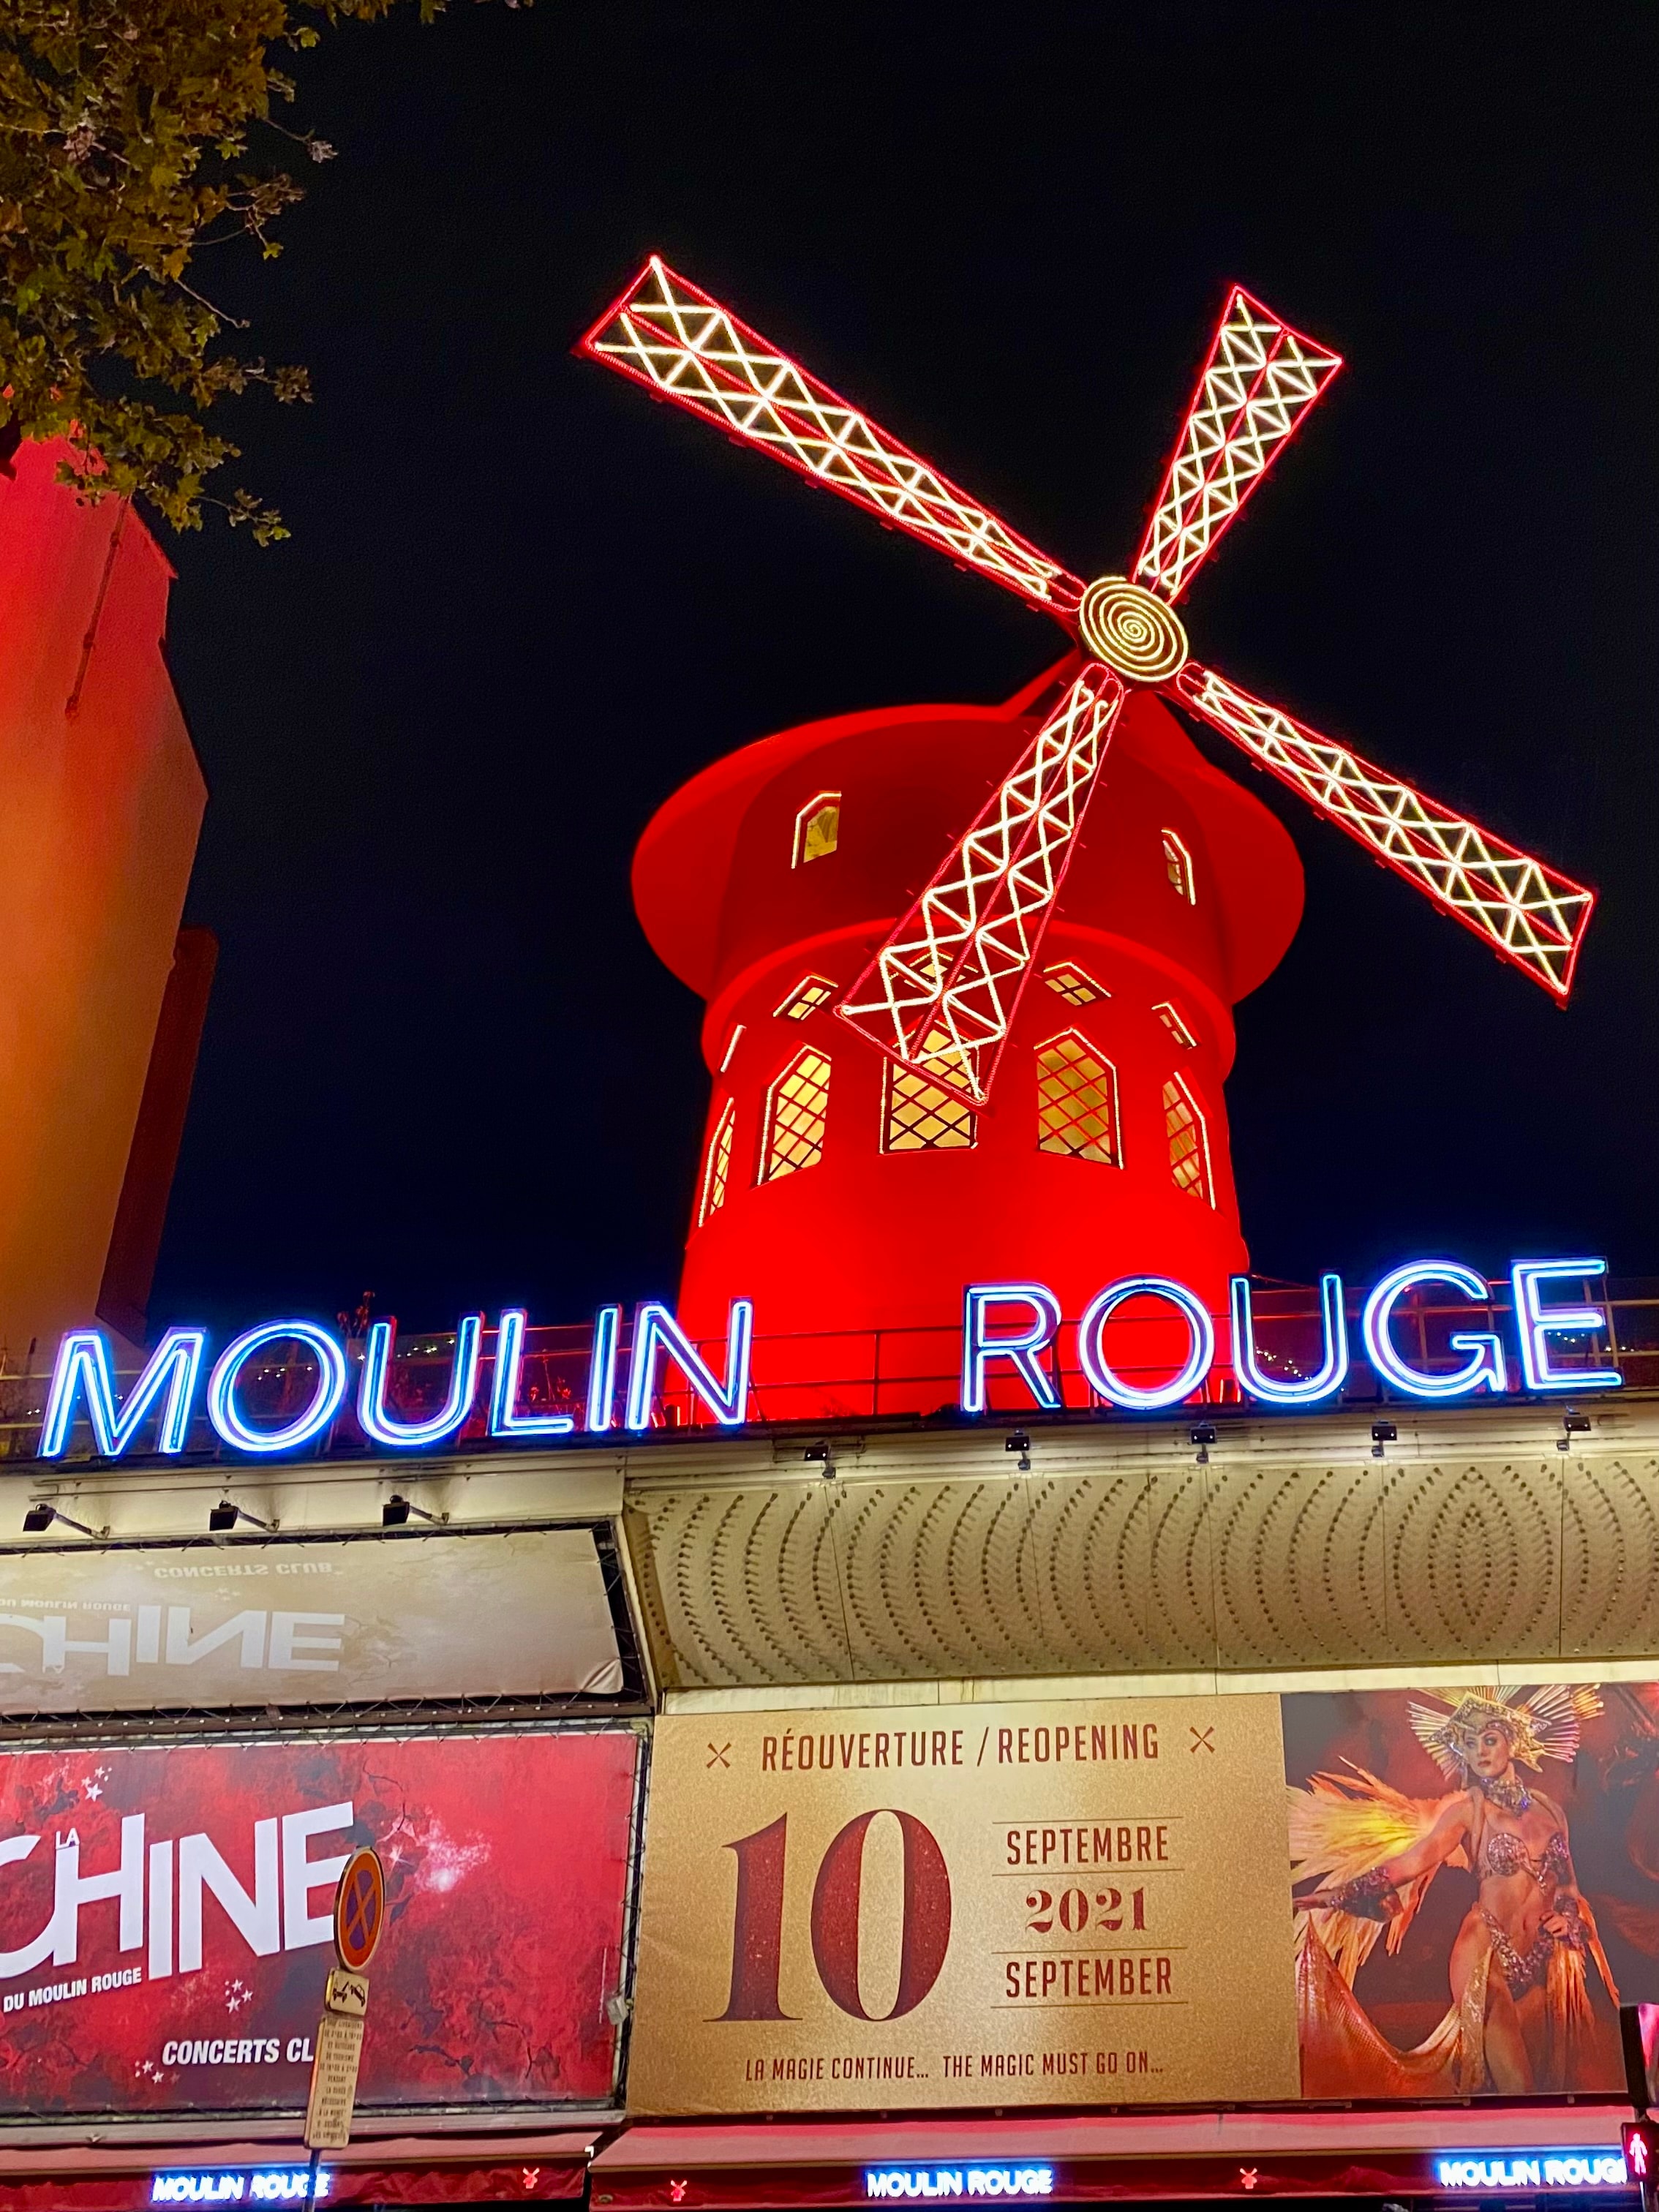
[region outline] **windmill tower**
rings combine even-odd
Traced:
[[[654,949],[708,1004],[702,1042],[714,1080],[679,1307],[692,1331],[721,1334],[730,1297],[754,1297],[759,1334],[804,1339],[791,1369],[838,1378],[841,1332],[954,1330],[966,1283],[1036,1281],[1051,1286],[1070,1319],[1109,1279],[1154,1271],[1187,1282],[1218,1315],[1245,1257],[1229,1155],[1223,1084],[1233,1055],[1231,1006],[1272,972],[1299,921],[1303,880],[1293,846],[1273,815],[1198,752],[1164,702],[1209,726],[1562,1001],[1567,997],[1594,895],[1192,659],[1176,603],[1341,362],[1237,288],[1227,301],[1128,577],[1073,576],[686,280],[652,259],[580,349],[1043,608],[1075,641],[1066,659],[1003,707],[886,709],[783,732],[714,763],[669,799],[643,833],[634,866],[635,902]],[[939,1347],[916,1341],[916,1372],[938,1371]]]

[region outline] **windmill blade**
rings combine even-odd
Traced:
[[[1595,902],[1595,894],[1269,705],[1255,699],[1212,672],[1190,660],[1165,688],[1195,714],[1237,743],[1254,759],[1512,963],[1565,1003]]]
[[[1119,676],[1097,661],[1085,665],[1022,757],[835,1011],[889,1057],[976,1109],[983,1106],[1075,845],[1079,828],[1127,690]]]
[[[653,256],[621,297],[580,341],[576,349],[714,422],[735,440],[764,452],[877,515],[884,523],[942,550],[957,563],[975,568],[1071,626],[1083,584],[704,293]]]
[[[1342,364],[1341,358],[1292,329],[1237,286],[1226,303],[1131,572],[1133,580],[1175,603]]]

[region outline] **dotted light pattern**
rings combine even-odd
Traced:
[[[826,1128],[830,1063],[826,1056],[809,1048],[803,1050],[775,1081],[769,1096],[762,1182],[769,1182],[817,1164],[821,1159]]]
[[[948,1049],[950,1039],[942,1030],[934,1030],[924,1042],[922,1068],[913,1068],[889,1060],[885,1068],[883,1150],[890,1152],[971,1148],[977,1140],[976,1115],[963,1099],[933,1082],[925,1071],[927,1054]]]
[[[1175,602],[1341,365],[1341,358],[1291,329],[1237,286],[1228,299],[1131,573],[1136,581]]]
[[[942,550],[1051,612],[1069,617],[1082,598],[1082,584],[717,302],[653,256],[625,292],[581,342],[578,348],[877,514],[882,520]]]
[[[1349,749],[1327,738],[1191,662],[1171,687],[1187,708],[1239,744],[1249,756],[1496,950],[1564,1001],[1570,992],[1574,967],[1595,903],[1595,894],[1375,767]]]
[[[708,1142],[697,1225],[701,1226],[725,1204],[728,1188],[736,1116],[735,1101],[727,1099]]]
[[[933,1082],[978,1107],[988,1094],[1039,942],[1074,848],[1076,834],[1127,690],[1117,675],[1097,662],[1086,665],[1018,763],[855,983],[838,1011],[863,1035],[901,1064],[925,1066]]]
[[[1198,1195],[1211,1206],[1214,1205],[1206,1130],[1202,1115],[1178,1075],[1164,1084],[1162,1097],[1172,1179],[1178,1189]]]
[[[1109,1165],[1121,1164],[1118,1139],[1118,1109],[1115,1073],[1109,1063],[1101,1060],[1077,1032],[1066,1032],[1036,1048],[1036,1060],[1038,1082],[1037,1149]]]

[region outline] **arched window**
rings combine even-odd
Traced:
[[[809,974],[803,978],[775,1010],[775,1018],[802,1020],[834,998],[836,987],[830,979]]]
[[[970,1148],[977,1139],[976,1116],[959,1097],[929,1081],[926,1067],[912,1069],[888,1061],[885,1066],[883,1150],[887,1152]],[[944,1030],[933,1030],[924,1041],[924,1055],[945,1056],[951,1042]],[[947,1065],[958,1065],[953,1056]]]
[[[1076,962],[1065,961],[1046,968],[1042,977],[1048,987],[1072,1006],[1082,1006],[1110,995],[1100,983]]]
[[[1182,1050],[1195,1048],[1197,1041],[1175,1006],[1168,1001],[1157,1004],[1152,1010]]]
[[[1108,1164],[1121,1165],[1116,1078],[1111,1064],[1097,1056],[1079,1034],[1069,1030],[1037,1047],[1036,1057],[1038,1083],[1038,1149]]]
[[[791,866],[798,866],[834,854],[837,848],[841,798],[840,792],[820,792],[796,813]]]
[[[1171,1175],[1177,1188],[1197,1194],[1213,1208],[1214,1198],[1205,1117],[1180,1076],[1173,1076],[1164,1086],[1163,1099]]]
[[[733,1143],[736,1114],[735,1100],[727,1099],[712,1131],[707,1152],[700,1195],[697,1221],[699,1228],[726,1203]]]
[[[1195,903],[1195,880],[1191,855],[1183,842],[1174,830],[1165,828],[1161,833],[1166,876],[1172,888],[1190,903]]]
[[[808,1048],[800,1052],[774,1083],[768,1095],[760,1181],[766,1183],[818,1163],[822,1157],[831,1064],[826,1056]]]

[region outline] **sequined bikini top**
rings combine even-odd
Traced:
[[[1509,1876],[1525,1872],[1540,1887],[1568,1878],[1570,1869],[1566,1833],[1558,1830],[1550,1837],[1539,1856],[1534,1860],[1521,1837],[1510,1832],[1498,1832],[1488,1838],[1480,1857],[1481,1875]]]

